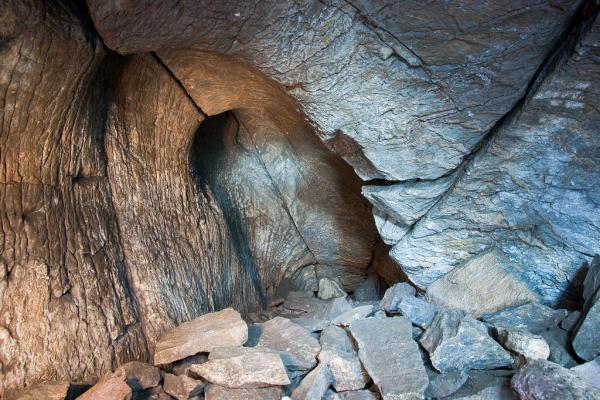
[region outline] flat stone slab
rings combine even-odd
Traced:
[[[175,375],[166,373],[164,376],[163,388],[166,393],[178,400],[186,400],[191,398],[194,396],[198,396],[202,394],[204,390],[204,383],[200,380],[194,379],[186,375]]]
[[[210,360],[203,364],[195,365],[190,367],[190,374],[199,376],[211,383],[230,388],[257,388],[273,386],[284,386],[290,383],[285,367],[279,355],[275,353],[250,352],[245,354],[235,357]]]
[[[7,400],[64,400],[66,397],[70,386],[69,382],[59,381],[49,381],[47,382],[43,382],[36,384],[14,393],[8,396]]]
[[[495,326],[515,330],[527,330],[532,333],[539,334],[558,325],[568,314],[567,310],[561,309],[556,310],[539,303],[530,303],[519,306],[511,307],[494,313],[482,315],[481,320]]]
[[[352,341],[347,332],[342,328],[335,326],[330,326],[322,332],[320,340],[322,349],[318,357],[320,363],[328,364],[331,370],[334,379],[333,386],[337,392],[363,389],[368,382],[369,378],[360,361],[356,350],[353,345]]]
[[[257,388],[252,389],[244,388],[236,389],[232,388],[228,388],[221,386],[212,384],[207,387],[205,395],[205,400],[280,400],[282,397],[282,389],[279,387]]]
[[[112,375],[101,380],[77,398],[77,400],[129,400],[132,394],[132,390],[129,385],[125,381],[125,375],[121,373],[117,375]]]
[[[321,319],[307,318],[301,317],[299,318],[292,318],[291,321],[305,328],[310,332],[318,332],[323,330],[330,325],[330,321]]]
[[[369,318],[353,322],[350,326],[350,332],[358,344],[359,349],[358,354],[366,370],[377,386],[384,400],[422,398],[428,385],[428,378],[417,343],[412,339],[412,323],[404,317],[385,318]]]
[[[340,297],[329,300],[323,300],[316,297],[311,293],[301,292],[290,292],[284,303],[284,307],[289,310],[297,313],[297,317],[320,319],[330,321],[332,320],[341,314],[352,309],[352,307],[349,303],[346,298]]]
[[[214,347],[235,346],[244,344],[248,338],[248,328],[238,312],[231,308],[228,308],[220,311],[203,315],[191,321],[186,322],[167,332],[160,338],[155,347],[154,360],[154,365],[166,364],[183,359],[201,352],[210,352]]]
[[[372,313],[374,307],[371,305],[364,305],[355,308],[340,315],[333,319],[331,322],[333,325],[342,326],[349,326],[353,321],[366,318],[368,316]]]
[[[302,381],[298,387],[293,391],[291,396],[292,400],[322,399],[333,382],[333,376],[329,367],[327,364],[319,364],[316,368],[309,373]]]

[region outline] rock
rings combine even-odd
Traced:
[[[416,291],[414,287],[407,283],[402,282],[394,285],[386,290],[384,296],[380,302],[380,308],[385,311],[390,312],[397,309],[397,304],[405,297],[413,297],[416,295]]]
[[[429,377],[429,385],[425,393],[427,398],[443,398],[451,395],[457,391],[462,387],[469,377],[467,373],[461,370],[451,370],[440,374],[431,374]]]
[[[353,298],[357,301],[379,301],[381,298],[381,289],[380,278],[375,272],[371,272],[367,275],[367,279],[356,288],[353,293]]]
[[[466,371],[470,369],[491,369],[509,366],[513,363],[512,357],[496,342],[490,337],[484,324],[458,310],[448,310],[437,313],[432,323],[425,331],[420,340],[421,345],[428,351],[433,366],[440,372],[445,372],[455,369]]]
[[[135,391],[143,390],[155,387],[159,385],[161,380],[161,375],[159,369],[146,363],[136,361],[132,361],[122,365],[118,368],[125,374],[127,384]]]
[[[501,327],[496,329],[496,335],[499,342],[508,350],[516,356],[516,366],[522,366],[529,360],[543,359],[546,360],[550,355],[550,347],[543,337],[531,333],[527,331],[514,331]]]
[[[239,388],[235,389],[212,384],[207,387],[205,395],[205,400],[278,400],[282,399],[282,390],[278,387],[256,388],[251,389],[249,388]]]
[[[292,393],[291,397],[293,400],[316,399],[322,399],[330,386],[333,382],[333,376],[329,367],[327,364],[320,364],[305,377],[297,388]]]
[[[177,362],[172,365],[172,373],[176,375],[186,375],[191,365],[200,364],[205,362],[208,360],[208,356],[204,354],[199,354],[194,356],[188,357],[182,360]]]
[[[572,349],[568,333],[559,327],[556,326],[548,330],[540,332],[539,335],[543,337],[550,347],[550,356],[548,360],[558,364],[566,368],[569,368],[577,365],[577,361],[571,353]]]
[[[513,371],[498,370],[486,371],[481,371],[473,370],[468,372],[468,378],[464,385],[456,392],[452,395],[444,399],[451,400],[518,400],[519,398],[512,388],[510,380],[513,375]]]
[[[588,383],[580,376],[576,373],[547,360],[534,360],[529,362],[513,376],[511,383],[513,388],[519,395],[522,399],[535,400],[557,399],[566,400],[596,400],[600,399],[600,389]]]
[[[340,283],[333,279],[329,278],[321,278],[319,281],[319,285],[318,296],[320,299],[327,300],[340,297],[346,297],[347,294],[342,287]]]
[[[583,296],[584,300],[583,315],[575,329],[572,341],[573,348],[579,357],[585,360],[590,361],[600,355],[600,256],[596,256],[590,266],[584,281],[584,285]]]
[[[363,389],[369,380],[368,376],[363,368],[351,339],[345,330],[336,326],[330,326],[324,330],[321,336],[321,351],[317,357],[320,363],[329,365],[333,378],[333,387],[339,392],[343,391]]]
[[[350,332],[358,344],[359,352],[359,357],[369,375],[377,386],[384,399],[411,398],[421,398],[428,385],[428,377],[422,362],[417,343],[412,338],[412,325],[409,320],[403,317],[395,317],[385,319],[371,318],[355,321],[350,325]]]
[[[290,292],[290,293],[284,303],[284,307],[289,310],[299,313],[297,317],[320,319],[330,321],[341,314],[352,309],[352,308],[346,299],[341,297],[329,300],[324,300],[316,298],[312,293],[300,292]]]
[[[164,391],[162,386],[158,386],[153,388],[147,389],[143,391],[135,391],[132,396],[132,400],[173,400],[173,398]],[[197,395],[193,397],[189,398],[189,400],[201,400]]]
[[[101,380],[77,398],[77,400],[130,400],[132,393],[132,391],[125,381],[125,375],[122,373],[108,376]]]
[[[365,318],[371,314],[373,310],[373,305],[365,305],[357,307],[338,316],[331,321],[332,325],[343,326],[349,326],[353,321]]]
[[[178,400],[186,400],[195,396],[200,396],[204,390],[204,383],[200,380],[194,379],[186,375],[175,375],[166,373],[164,376],[163,388],[166,393]]]
[[[48,381],[35,384],[19,391],[15,392],[7,397],[7,400],[65,400],[70,386],[69,382]]]
[[[243,345],[248,338],[248,328],[238,312],[231,308],[220,311],[203,315],[191,321],[182,324],[163,335],[155,346],[154,365],[166,364],[183,359],[201,352],[209,352],[216,347]]]
[[[600,389],[600,356],[598,358],[580,365],[571,368],[571,370],[579,375],[590,384]]]
[[[326,320],[310,318],[294,318],[290,320],[306,329],[310,332],[319,332],[326,328],[326,327],[330,325],[330,321]]]
[[[532,302],[536,300],[536,295],[524,284],[508,273],[513,267],[507,258],[498,249],[477,256],[468,261],[464,265],[453,270],[427,287],[426,296],[427,300],[439,306],[455,309],[459,309],[478,317],[485,313],[492,313],[510,307]],[[491,297],[490,293],[495,293]]]
[[[284,362],[290,369],[297,370],[305,370],[313,368],[316,364],[316,357],[321,348],[318,341],[312,336],[309,331],[287,319],[281,317],[278,317],[259,325],[260,333],[256,347],[271,350],[279,351]]]
[[[556,310],[539,303],[529,303],[524,305],[510,308],[489,314],[484,314],[481,319],[485,322],[493,325],[497,327],[502,327],[514,330],[526,330],[535,334],[539,334],[556,326],[566,317],[567,311],[562,309]]]
[[[221,347],[215,348],[210,352],[208,356],[208,360],[213,360],[229,358],[236,357],[252,353],[258,353],[269,352],[268,349],[263,349],[255,347],[250,347],[233,346],[229,347]]]
[[[342,400],[379,400],[380,396],[376,393],[368,390],[360,390],[358,391],[347,391],[338,393],[339,399]]]
[[[582,315],[580,311],[575,310],[570,312],[569,313],[567,317],[563,319],[560,323],[560,327],[568,332],[571,332],[576,326],[580,319]]]
[[[230,388],[256,388],[272,386],[282,386],[290,383],[286,371],[285,367],[279,355],[275,353],[250,352],[236,357],[210,360],[203,364],[195,365],[190,367],[190,374],[199,376],[211,383]]]
[[[399,314],[405,316],[414,324],[425,329],[432,321],[435,315],[439,310],[438,306],[433,305],[422,299],[412,296],[403,296],[388,312],[391,314]]]

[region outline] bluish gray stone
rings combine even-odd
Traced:
[[[539,303],[529,303],[521,306],[512,307],[490,314],[484,314],[481,319],[485,322],[495,326],[515,330],[527,330],[532,333],[539,334],[555,327],[566,317],[567,311],[563,309],[556,310]]]
[[[596,257],[589,267],[584,283],[584,293],[583,291],[584,303],[583,314],[578,325],[576,326],[572,342],[573,348],[579,357],[585,360],[590,361],[600,355],[600,257]]]

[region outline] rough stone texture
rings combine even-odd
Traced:
[[[421,327],[425,327],[430,324],[439,308],[420,298],[415,297],[416,293],[415,289],[407,283],[398,283],[387,290],[379,305],[381,309],[385,310],[389,314],[400,314],[406,316],[412,323]]]
[[[580,400],[595,400],[600,399],[600,389],[589,384],[581,377],[576,373],[549,361],[543,360],[536,360],[530,362],[516,373],[511,382],[514,389],[519,394],[522,399],[539,400],[551,399]]]
[[[337,298],[330,300],[322,300],[315,297],[312,293],[300,292],[291,292],[284,303],[284,307],[289,310],[296,313],[296,316],[306,318],[310,318],[330,321],[345,312],[352,310],[352,307],[345,298]]]
[[[420,338],[420,343],[429,353],[432,365],[440,372],[446,372],[453,369],[465,370],[474,369],[491,369],[509,366],[513,363],[512,357],[496,342],[490,337],[484,324],[468,315],[456,310],[438,311],[432,323]]]
[[[425,393],[426,398],[444,398],[451,395],[461,388],[468,378],[467,373],[461,370],[450,370],[444,373],[439,374],[429,373],[429,385]]]
[[[332,325],[343,326],[349,326],[353,321],[365,318],[371,314],[373,310],[373,305],[365,305],[357,307],[338,316],[331,321]]]
[[[369,379],[360,361],[351,339],[345,330],[336,326],[330,326],[323,331],[321,335],[320,341],[322,349],[318,356],[318,362],[329,365],[333,378],[332,386],[338,391],[359,390],[364,388]]]
[[[142,391],[134,392],[131,400],[172,400],[174,399],[163,390],[162,385],[157,387],[153,388]],[[199,400],[199,396],[194,396],[186,400]]]
[[[355,321],[350,325],[350,332],[358,344],[359,352],[359,357],[369,375],[377,386],[384,399],[416,399],[422,397],[428,385],[428,377],[422,362],[417,343],[412,339],[412,326],[409,320],[401,317],[383,319],[371,318]]]
[[[338,394],[340,399],[341,400],[379,400],[380,396],[376,393],[371,391],[365,390],[361,390],[359,391],[352,391],[342,392]]]
[[[588,270],[584,283],[584,289],[583,293],[584,303],[583,314],[578,324],[575,329],[572,342],[573,348],[579,357],[585,360],[590,361],[600,355],[600,257],[595,257]],[[598,56],[600,60],[600,27],[599,30],[599,38]]]
[[[330,321],[318,319],[310,318],[299,318],[295,318],[290,320],[306,329],[310,332],[317,332],[321,331],[330,325]]]
[[[508,272],[514,268],[499,251],[492,251],[491,252],[480,255],[468,261],[462,266],[455,269],[436,281],[427,288],[426,300],[443,307],[463,310],[477,317],[485,313],[492,313],[506,308],[536,301],[536,295]]]
[[[78,400],[129,400],[132,394],[132,390],[129,385],[125,381],[125,374],[117,375],[119,374],[106,377],[101,380],[88,390],[84,392],[81,396],[77,397]]]
[[[331,370],[327,364],[320,364],[305,377],[297,388],[293,391],[291,396],[292,400],[313,399],[322,399],[330,386],[334,380]]]
[[[290,383],[286,371],[285,367],[279,355],[275,353],[259,352],[251,352],[235,357],[211,360],[205,363],[190,367],[190,373],[201,377],[211,383],[231,388],[256,388],[272,386],[282,386]]]
[[[155,347],[154,360],[154,365],[166,364],[177,361],[201,352],[209,352],[214,348],[228,346],[240,346],[248,340],[248,326],[241,318],[240,314],[231,307],[222,311],[206,314],[180,325],[164,334],[157,343]]]
[[[163,388],[166,393],[178,400],[186,400],[195,396],[201,395],[204,389],[204,384],[201,380],[197,380],[185,375],[176,376],[176,375],[166,373],[164,376]]]
[[[148,364],[136,361],[132,361],[125,364],[118,368],[125,374],[127,384],[134,390],[143,390],[158,386],[161,380],[161,375],[159,369]]]
[[[569,333],[558,327],[553,327],[553,328],[540,332],[539,335],[543,337],[550,347],[550,355],[549,360],[562,366],[568,368],[572,367],[578,364],[578,361],[575,359],[576,355],[572,352],[571,337]]]
[[[22,390],[8,395],[7,400],[37,400],[41,399],[50,400],[65,400],[70,386],[70,382],[57,382],[49,381],[47,382],[43,382],[33,385]]]
[[[381,299],[382,289],[381,285],[380,278],[376,273],[370,272],[367,277],[367,279],[356,288],[352,295],[353,298],[357,301],[378,301]]]
[[[563,309],[555,310],[538,303],[531,303],[520,306],[513,307],[490,314],[483,315],[482,320],[497,327],[502,327],[514,330],[526,330],[535,334],[539,334],[557,326],[560,322],[567,315],[567,311]]]
[[[598,358],[580,365],[571,368],[571,370],[579,375],[590,384],[600,389],[600,356]]]
[[[517,366],[523,366],[528,360],[543,359],[545,360],[549,358],[551,352],[548,344],[541,335],[539,336],[526,331],[514,331],[503,328],[496,328],[496,335],[499,342],[508,350],[512,353],[517,355]]]
[[[514,373],[513,371],[500,370],[484,371],[479,371],[473,370],[468,373],[469,377],[466,383],[454,394],[446,398],[449,400],[518,400],[519,398],[516,392],[512,389],[510,380]]]
[[[228,388],[216,385],[208,385],[205,395],[205,400],[281,400],[282,396],[282,392],[281,388],[277,387],[246,389],[238,389]]]
[[[347,294],[336,280],[328,278],[323,278],[319,280],[319,285],[318,296],[320,299],[327,300],[340,297],[346,297]]]
[[[204,354],[199,354],[194,356],[186,358],[180,361],[173,363],[172,370],[173,374],[178,375],[186,375],[191,365],[200,364],[207,361],[208,357]]]
[[[380,302],[380,308],[385,311],[395,311],[399,302],[405,297],[414,297],[416,294],[416,289],[409,284],[404,282],[400,282],[395,284],[391,287],[387,289],[383,297]]]

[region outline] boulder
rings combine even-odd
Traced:
[[[154,365],[166,364],[183,359],[201,352],[209,352],[216,347],[243,345],[248,338],[248,328],[238,312],[230,307],[221,311],[205,314],[191,321],[186,322],[167,332],[156,342],[154,357]]]
[[[318,356],[318,362],[329,365],[333,378],[333,387],[339,392],[343,391],[363,389],[368,382],[369,378],[360,361],[351,339],[345,330],[336,326],[330,326],[324,330],[321,336],[321,351]]]
[[[412,337],[412,325],[409,320],[403,317],[384,318],[371,318],[355,321],[350,325],[350,332],[358,344],[360,360],[382,395],[384,400],[402,398],[421,398],[428,385],[428,377],[422,361],[418,346]]]
[[[485,322],[493,325],[496,327],[502,327],[514,330],[526,330],[532,333],[537,334],[556,327],[567,315],[567,311],[563,309],[556,310],[539,303],[529,303],[524,305],[509,308],[493,313],[483,315],[481,319]]]
[[[550,348],[548,344],[542,336],[536,335],[524,330],[519,331],[515,331],[500,327],[496,329],[495,333],[498,341],[515,356],[516,366],[522,366],[529,360],[543,359],[545,360],[549,358],[550,354]]]
[[[311,335],[309,331],[288,319],[281,317],[277,317],[260,325],[258,325],[259,335],[256,345],[257,348],[279,351],[284,362],[290,369],[299,370],[305,370],[313,368],[316,364],[316,357],[321,348],[318,341]]]
[[[343,326],[349,326],[353,321],[366,318],[368,316],[372,313],[374,307],[371,305],[366,305],[357,307],[338,316],[331,321],[332,325]]]
[[[146,363],[136,361],[132,361],[122,365],[118,368],[125,374],[127,384],[135,391],[143,390],[155,387],[160,384],[161,378],[160,369]]]
[[[211,383],[230,388],[256,388],[272,386],[282,386],[290,383],[286,371],[285,367],[279,355],[275,353],[252,352],[235,357],[211,360],[204,363],[190,367],[190,374],[198,376]]]
[[[514,375],[511,381],[512,386],[522,399],[535,400],[560,399],[563,400],[596,400],[600,399],[600,389],[590,384],[579,375],[572,371],[552,362],[545,360],[534,360],[529,362]]]
[[[101,380],[77,398],[77,400],[130,400],[132,393],[132,388],[125,382],[126,376],[122,373],[118,373],[116,374],[107,376]]]
[[[280,400],[282,397],[282,389],[279,387],[253,388],[229,388],[212,384],[207,387],[205,395],[205,400]]]
[[[333,382],[334,379],[328,364],[320,364],[319,366],[306,375],[298,387],[294,389],[290,398],[293,400],[322,399]]]
[[[589,268],[584,281],[584,288],[583,292],[584,304],[582,316],[578,324],[575,329],[572,341],[573,348],[579,357],[585,360],[590,361],[600,355],[600,257],[596,256]]]
[[[458,310],[439,311],[431,324],[420,338],[420,343],[429,353],[432,365],[440,372],[446,372],[453,369],[468,371],[470,369],[492,369],[510,366],[513,362],[512,357],[496,342],[490,337],[484,324]]]
[[[499,250],[493,250],[486,253],[479,255],[468,261],[464,265],[453,270],[427,287],[426,296],[427,300],[437,305],[448,308],[459,309],[478,317],[485,313],[492,313],[512,306],[516,306],[535,301],[537,296],[525,285],[508,272],[513,268],[511,264]]]
[[[600,389],[600,356],[598,358],[580,365],[571,368],[571,370],[579,375],[590,384]]]
[[[347,295],[342,286],[337,280],[329,278],[321,278],[319,281],[319,285],[318,296],[320,299],[327,300],[336,298],[341,297],[346,297]]]
[[[414,287],[409,284],[405,282],[401,282],[395,284],[391,287],[387,289],[383,297],[380,302],[380,309],[381,309],[387,312],[391,312],[397,309],[397,304],[405,297],[413,297],[416,295],[416,291]]]
[[[38,383],[13,393],[7,397],[7,400],[38,400],[42,399],[47,400],[63,400],[67,398],[67,394],[70,386],[69,382],[49,381]]]
[[[166,373],[164,376],[163,388],[166,393],[178,400],[186,400],[192,398],[198,398],[204,392],[204,383],[200,380],[194,379],[186,375],[175,375]]]

